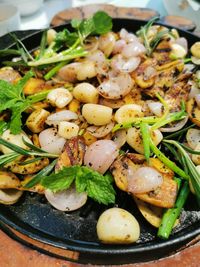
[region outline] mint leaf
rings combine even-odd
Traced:
[[[22,115],[20,114],[22,113],[20,109],[12,109],[12,113],[10,125],[10,130],[12,134],[19,134],[21,131],[22,122],[21,119]]]
[[[82,23],[82,20],[80,19],[72,19],[71,22],[71,26],[76,29],[78,29],[79,28],[81,23]]]
[[[78,37],[78,34],[75,32],[71,33],[69,30],[65,29],[62,31],[57,33],[56,35],[55,42],[54,40],[55,44],[53,47],[53,50],[56,51],[57,51],[63,47],[68,46],[70,46],[74,44]]]
[[[83,21],[82,22],[80,25],[79,29],[80,35],[81,33],[83,39],[84,39],[88,36],[95,31],[95,27],[94,23],[93,18],[88,18],[90,19],[87,19]]]
[[[22,79],[21,78],[15,86],[14,84],[14,89],[16,94],[18,97],[22,97],[24,96],[23,93],[23,88],[29,79],[35,75],[33,71],[30,71],[26,73]]]
[[[74,165],[74,166],[65,167],[57,173],[47,176],[42,178],[41,183],[43,186],[55,192],[63,190],[69,188],[71,184],[75,181],[75,184],[77,192],[87,192],[88,196],[92,198],[99,203],[102,203],[106,205],[110,204],[115,202],[115,193],[114,189],[112,185],[113,179],[110,174],[103,175],[85,166]]]
[[[91,179],[87,181],[87,192],[88,196],[92,198],[99,203],[105,204],[106,205],[110,204],[115,203],[115,192],[113,188],[110,184],[103,182],[105,181],[101,181],[95,182],[97,181]]]
[[[112,26],[113,26],[112,22],[112,18],[106,13],[102,11],[99,11],[95,13],[93,17],[93,21],[95,28],[94,33],[97,34],[104,34],[112,30]]]
[[[12,84],[6,81],[2,80],[0,80],[0,112],[9,109],[12,111],[10,126],[11,133],[16,134],[20,133],[21,131],[22,122],[21,119],[21,115],[24,110],[31,105],[31,103],[29,99],[25,99],[23,92],[23,88],[27,82],[34,74],[32,71],[28,71],[23,78],[19,80],[17,84]]]
[[[0,121],[0,135],[2,135],[4,131],[8,129],[9,126],[7,125],[9,124],[4,121]]]
[[[5,100],[1,102],[0,100],[0,112],[6,110],[6,109],[10,109],[14,107],[17,101],[17,99],[16,98],[9,100],[6,98],[3,99]]]
[[[66,189],[68,189],[74,180],[78,171],[79,167],[80,166],[72,166],[68,168],[66,167],[65,167],[57,173],[52,174],[48,176],[43,177],[42,181],[41,179],[41,184],[45,187],[53,191],[60,191]]]
[[[0,102],[4,101],[4,99],[11,99],[17,97],[17,94],[15,93],[15,89],[14,85],[4,80],[0,80]]]

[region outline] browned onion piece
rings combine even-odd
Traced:
[[[161,132],[174,132],[179,130],[182,129],[187,122],[188,120],[188,116],[185,117],[185,118],[180,121],[179,121],[172,125],[174,126],[170,127],[163,127],[159,129]]]
[[[114,127],[114,123],[112,122],[106,125],[100,126],[102,127],[94,126],[89,126],[87,129],[88,132],[97,138],[100,138],[104,137],[111,132],[113,127]]]
[[[22,196],[23,192],[15,189],[1,189],[0,192],[0,203],[8,205],[16,203],[21,196]]]
[[[118,148],[121,148],[126,142],[126,137],[127,135],[126,130],[122,129],[123,130],[119,130],[115,132],[112,138],[113,142],[114,141]]]
[[[142,167],[135,171],[131,170],[130,171],[128,177],[128,191],[132,193],[144,193],[149,192],[155,189],[162,184],[163,180],[162,174],[158,172],[155,168],[149,167]]]

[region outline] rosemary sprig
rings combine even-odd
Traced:
[[[155,17],[151,19],[148,23],[141,27],[139,31],[136,32],[137,36],[141,37],[144,43],[144,45],[146,49],[146,53],[149,57],[150,56],[160,41],[163,37],[165,35],[170,32],[167,30],[161,31],[156,34],[153,39],[148,38],[148,33],[151,27],[154,23],[155,21],[159,19],[159,17]]]
[[[57,158],[58,156],[59,155],[49,153],[42,150],[35,146],[31,144],[28,144],[28,142],[25,142],[26,146],[27,145],[32,148],[30,150],[22,148],[18,146],[7,141],[0,137],[0,144],[7,147],[8,148],[17,153],[18,153],[18,157],[19,155],[32,156],[38,156],[52,158]],[[0,159],[0,163],[1,165],[1,161]]]
[[[189,126],[173,133],[166,136],[165,135],[165,139],[171,139],[177,137],[186,132],[191,128],[195,127],[195,124],[193,124]]]
[[[195,191],[198,204],[200,205],[200,175],[197,170],[194,164],[188,154],[183,147],[183,145],[174,140],[163,140],[163,142],[165,142],[175,146],[181,155],[184,160],[186,166],[188,170],[189,178],[190,179],[193,186],[194,190]],[[194,154],[194,151],[193,152]]]
[[[151,139],[150,140],[150,148],[153,153],[168,167],[172,170],[182,178],[187,180],[189,179],[189,175],[175,164],[175,163],[165,156],[155,145]],[[166,140],[167,143],[170,140]]]
[[[0,156],[0,167],[2,167],[7,164],[17,159],[20,155],[19,153],[14,152],[12,153],[11,153],[3,155]]]
[[[31,188],[37,184],[40,183],[41,179],[46,176],[50,174],[54,167],[57,162],[57,159],[56,159],[49,164],[49,165],[44,168],[39,172],[35,175],[34,175],[30,181],[24,185],[24,188]]]

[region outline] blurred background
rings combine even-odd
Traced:
[[[51,0],[0,0],[0,4],[5,3],[7,4],[10,3],[17,6],[20,13],[20,25],[17,27],[22,30],[31,29],[35,29],[44,28],[48,26],[51,20],[55,14],[62,10],[83,5],[103,3],[110,4],[127,7],[145,7],[153,9],[159,12],[161,16],[172,15],[176,15],[183,16],[187,18],[192,19],[196,24],[199,31],[200,27],[200,22],[199,18],[200,12],[200,0],[108,0],[106,1],[100,0]]]

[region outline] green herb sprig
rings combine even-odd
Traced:
[[[27,156],[35,156],[37,161],[39,159],[36,157],[45,157],[52,158],[56,158],[59,156],[56,154],[52,154],[45,151],[27,142],[23,139],[22,138],[23,142],[31,149],[25,149],[18,146],[7,141],[0,137],[0,144],[12,150],[13,152],[3,155],[0,156],[0,167],[2,167],[8,163],[13,161],[22,155]]]
[[[92,34],[103,34],[110,31],[112,28],[112,18],[106,13],[102,11],[98,11],[90,18],[82,20],[77,19],[73,19],[71,22],[72,27],[76,30],[73,32],[68,31],[70,30],[65,29],[62,31],[57,33],[54,41],[45,49],[44,45],[46,40],[45,36],[44,34],[41,43],[41,51],[38,58],[27,62],[28,66],[35,67],[52,64],[59,63],[59,65],[54,66],[52,70],[45,75],[46,80],[50,79],[60,68],[62,66],[61,62],[68,62],[78,57],[83,57],[87,55],[87,52],[84,47],[84,42],[87,37]]]
[[[193,186],[196,196],[197,201],[200,206],[200,175],[197,170],[195,166],[190,157],[186,151],[186,147],[174,140],[163,140],[163,142],[173,145],[177,149],[180,154],[182,158],[182,161],[184,161],[185,167],[186,167],[188,171],[188,175],[191,182]],[[197,153],[195,151],[191,150],[190,149],[190,153],[196,154]],[[199,155],[200,153],[200,152],[197,152]],[[181,175],[180,177],[182,177]]]
[[[75,182],[76,190],[78,193],[85,192],[89,195],[88,196],[98,202],[106,205],[115,203],[115,191],[112,185],[113,179],[110,174],[103,175],[85,166],[73,165],[75,166],[65,167],[58,172],[42,178],[40,182],[44,187],[49,189],[55,192],[67,189]]]
[[[22,124],[21,118],[22,116],[22,112],[23,112],[33,104],[39,101],[46,99],[46,97],[49,92],[49,90],[27,97],[24,96],[23,89],[25,85],[30,78],[34,76],[34,72],[30,71],[26,73],[24,77],[17,82],[17,84],[12,84],[6,81],[2,80],[0,80],[0,112],[1,112],[8,109],[11,111],[11,118],[9,123],[9,127],[12,134],[17,134],[21,132]]]
[[[139,31],[136,33],[138,37],[142,38],[144,45],[146,49],[146,54],[149,56],[151,56],[152,53],[162,38],[168,33],[169,33],[169,30],[164,30],[159,32],[155,35],[153,39],[150,40],[148,37],[148,33],[151,27],[159,18],[160,17],[153,17],[148,23],[141,27]]]

